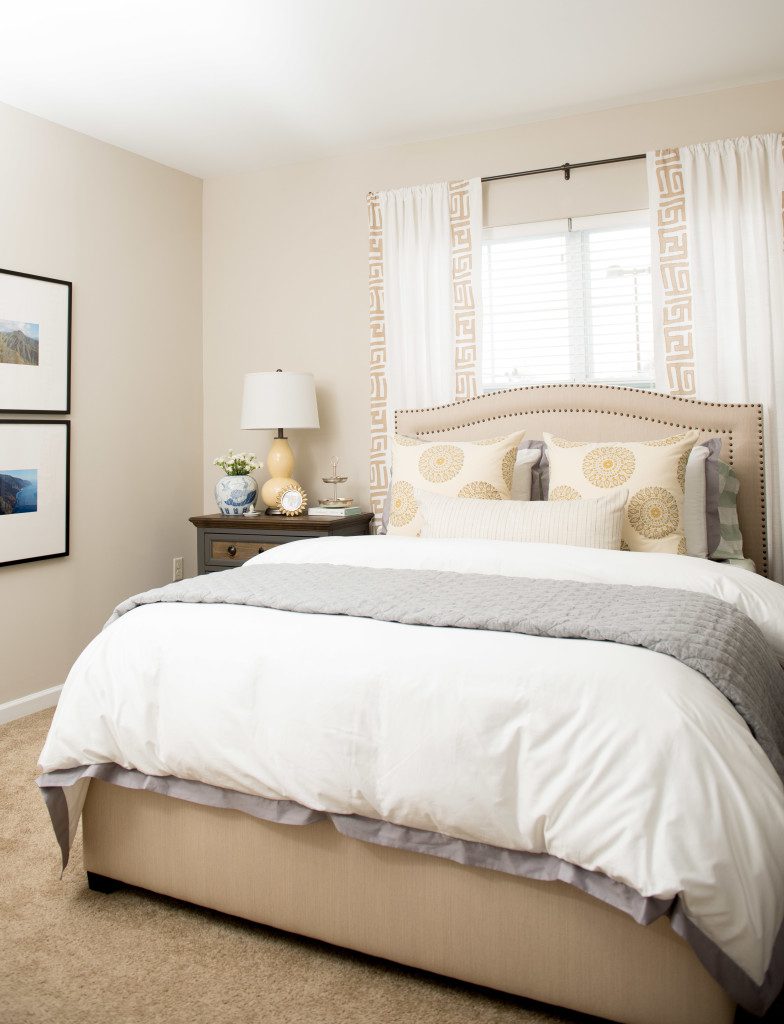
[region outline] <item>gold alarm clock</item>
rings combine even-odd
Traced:
[[[305,491],[301,488],[299,484],[292,483],[279,491],[276,500],[276,508],[279,513],[286,516],[291,517],[302,515],[307,510],[308,500]]]

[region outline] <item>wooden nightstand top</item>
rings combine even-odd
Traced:
[[[346,526],[350,524],[368,524],[373,518],[373,513],[361,513],[353,516],[311,516],[305,515],[294,517],[279,515],[260,515],[252,517],[238,516],[225,516],[221,514],[213,514],[191,517],[189,521],[199,529],[269,531],[312,532],[333,530],[338,526]]]

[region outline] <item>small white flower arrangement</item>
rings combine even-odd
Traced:
[[[255,453],[235,453],[230,448],[226,455],[214,459],[214,465],[220,467],[227,476],[243,476],[248,475],[257,469],[261,469],[264,463],[257,461]]]

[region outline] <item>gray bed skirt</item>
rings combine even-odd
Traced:
[[[349,815],[312,810],[293,801],[268,799],[173,776],[153,776],[105,762],[46,773],[37,778],[66,867],[91,777],[129,789],[144,790],[203,805],[240,811],[262,820],[302,827],[328,818],[342,835],[361,841],[439,857],[470,866],[479,867],[537,880],[564,882],[631,916],[638,923],[646,926],[666,914],[674,931],[687,941],[710,974],[744,1009],[761,1016],[776,998],[784,979],[784,924],[780,929],[765,979],[759,986],[689,920],[678,895],[671,899],[641,896],[637,891],[598,872],[592,872],[548,854],[511,850],[356,815]]]

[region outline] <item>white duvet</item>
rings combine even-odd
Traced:
[[[106,761],[154,775],[172,775],[271,798],[287,798],[314,809],[372,817],[509,849],[548,853],[625,883],[644,896],[670,898],[681,892],[687,916],[759,985],[784,915],[784,787],[738,713],[703,676],[665,655],[611,643],[419,626],[235,606],[160,604],[137,608],[106,629],[85,650],[69,675],[40,761],[43,772]],[[693,558],[499,542],[360,537],[291,542],[261,556],[265,562],[317,562],[655,585],[704,592],[731,602],[752,617],[784,660],[784,588],[749,572]]]

